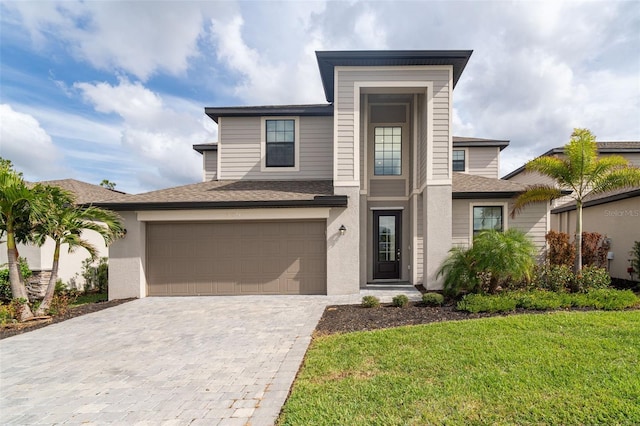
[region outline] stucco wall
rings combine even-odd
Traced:
[[[110,249],[109,272],[109,300],[129,298],[138,298],[146,296],[146,279],[144,270],[146,257],[145,245],[146,239],[145,230],[146,232],[145,223],[137,221],[137,212],[120,212],[123,219],[127,233],[125,237],[113,243]]]
[[[327,295],[352,294],[359,292],[360,284],[360,205],[359,187],[335,187],[335,195],[348,195],[348,208],[332,208],[327,223]],[[339,229],[342,224],[347,229],[344,235],[340,235]]]
[[[443,288],[442,280],[435,277],[442,262],[446,258],[451,247],[452,235],[452,188],[448,185],[437,186],[427,186],[423,194],[423,204],[424,254],[424,281],[423,285],[429,290],[439,290]]]

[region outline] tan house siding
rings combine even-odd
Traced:
[[[610,263],[610,273],[612,277],[628,279],[629,253],[632,248],[634,241],[640,241],[640,196],[589,207],[583,208],[583,231],[588,232],[598,232],[611,239],[611,251],[614,257]],[[575,234],[576,218],[576,210],[552,215],[553,219],[552,224],[554,230],[568,233],[571,237]]]
[[[204,181],[216,180],[217,176],[217,151],[203,151],[203,177]]]
[[[403,82],[417,82],[421,84],[433,84],[433,119],[434,143],[433,147],[434,157],[434,178],[445,179],[449,177],[449,102],[449,82],[451,70],[442,68],[432,69],[425,67],[406,67],[399,69],[385,67],[370,69],[362,67],[361,69],[336,67],[336,77],[334,113],[335,119],[335,159],[336,163],[335,180],[340,181],[352,181],[358,177],[353,173],[356,166],[354,163],[355,111],[354,99],[357,82],[365,87],[367,82],[384,82],[389,81],[391,87],[396,87]]]
[[[426,184],[427,168],[427,153],[428,133],[429,127],[427,117],[427,97],[424,95],[419,95],[419,135],[418,156],[419,154],[418,169],[418,180],[417,187],[419,188]]]
[[[332,117],[299,117],[300,152],[299,159],[299,171],[289,171],[261,172],[261,117],[225,117],[222,123],[222,136],[219,143],[219,148],[221,152],[221,170],[219,178],[226,180],[245,179],[259,180],[306,179],[322,180],[332,178],[332,140],[333,122]]]
[[[467,173],[497,179],[499,176],[499,156],[500,152],[498,147],[468,147],[468,168]]]

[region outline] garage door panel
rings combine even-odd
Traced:
[[[147,270],[148,294],[157,296],[168,295],[294,294],[326,294],[326,252],[325,223],[320,221],[278,222],[256,222],[204,223],[148,223],[147,228]]]

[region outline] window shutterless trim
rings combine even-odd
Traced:
[[[261,140],[260,144],[261,150],[261,172],[295,172],[299,171],[300,155],[300,116],[263,116],[261,119]],[[267,141],[267,121],[282,121],[284,120],[292,120],[294,123],[293,159],[293,165],[289,166],[271,166],[267,165],[268,142]],[[279,142],[274,142],[285,144],[290,142],[283,141]]]

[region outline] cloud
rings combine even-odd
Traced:
[[[154,189],[181,184],[195,182],[201,179],[201,157],[191,149],[191,145],[215,140],[215,128],[203,119],[202,107],[183,101],[165,102],[162,96],[149,90],[139,82],[133,82],[121,77],[117,85],[106,83],[91,83],[81,82],[73,85],[82,93],[85,100],[92,105],[96,111],[106,114],[115,114],[122,119],[120,138],[120,142],[124,150],[132,155],[139,165],[136,174],[142,185]]]
[[[24,172],[27,179],[32,180],[39,180],[41,176],[49,174],[59,174],[65,171],[60,164],[61,155],[51,138],[36,119],[31,115],[16,111],[9,104],[0,104],[0,117],[2,117],[0,128],[0,154],[3,158],[11,160],[16,170]]]
[[[145,80],[159,70],[174,75],[186,73],[190,59],[198,55],[198,42],[203,26],[203,9],[198,2],[181,2],[178,8],[175,2],[57,2],[10,2],[4,6],[10,11],[18,14],[23,24],[28,30],[34,43],[43,50],[55,43],[60,43],[79,60],[86,61],[96,68],[107,70],[120,70]]]

